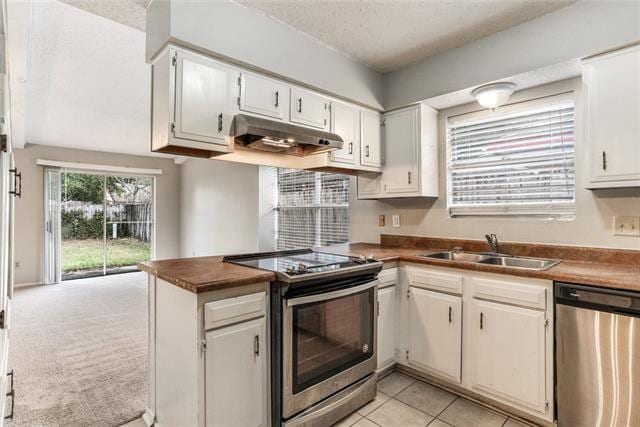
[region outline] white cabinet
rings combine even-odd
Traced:
[[[248,427],[267,426],[267,382],[266,375],[267,347],[265,342],[266,330],[265,317],[206,332],[206,344],[208,350],[206,354],[206,426],[229,426]]]
[[[377,338],[377,369],[380,370],[390,366],[394,363],[396,359],[398,330],[397,313],[397,286],[394,284],[378,290],[378,315]]]
[[[334,101],[331,105],[331,131],[341,137],[344,143],[343,148],[330,153],[330,158],[332,162],[354,166],[359,161],[360,149],[360,111],[354,106]]]
[[[180,154],[207,156],[217,153],[226,153],[232,151],[233,147],[230,135],[231,124],[235,113],[233,108],[234,90],[233,80],[235,74],[231,68],[207,57],[187,51],[170,48],[153,64],[152,113],[152,151]]]
[[[290,90],[288,86],[276,80],[261,76],[256,74],[245,72],[241,72],[239,77],[240,93],[238,103],[239,109],[244,112],[252,113],[282,120],[285,119],[288,111],[288,99]]]
[[[546,402],[546,337],[545,312],[541,311],[474,299],[472,303],[470,328],[471,334],[471,384],[473,389],[531,409],[542,414],[547,413]]]
[[[445,378],[456,383],[460,383],[461,377],[462,333],[462,297],[431,291],[411,286],[409,290],[408,313],[408,337],[407,358],[409,363],[437,375]]]
[[[325,130],[329,130],[329,123],[330,113],[329,109],[330,103],[329,99],[318,94],[303,89],[295,88],[291,88],[290,111],[290,121],[295,123]]]
[[[378,195],[368,190],[374,185],[370,182],[358,178],[358,199],[379,198],[418,197],[438,197],[437,111],[421,104],[410,107],[385,114],[383,130],[384,138],[384,164],[376,185],[382,189]]]
[[[607,188],[640,186],[640,111],[640,45],[631,47],[596,57],[585,61],[583,70],[584,93],[586,101],[585,136],[589,152],[590,174],[591,178],[588,188]]]
[[[361,148],[360,161],[362,165],[376,168],[380,168],[382,165],[382,146],[381,123],[381,115],[378,113],[373,111],[363,110],[361,114]]]

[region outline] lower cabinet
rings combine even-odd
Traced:
[[[490,394],[502,399],[509,400],[544,414],[546,409],[546,338],[545,313],[544,311],[473,299],[471,305],[471,346],[470,351],[474,354],[471,358],[471,385],[473,389]]]
[[[396,361],[398,329],[397,317],[397,286],[394,284],[378,290],[378,309],[377,350],[377,369],[380,370],[392,365]]]
[[[254,427],[267,425],[266,395],[267,391],[267,346],[265,341],[266,333],[266,317],[261,318],[206,332],[206,344],[207,348],[205,369],[206,375],[206,426],[233,426]]]
[[[461,377],[462,325],[462,297],[454,296],[410,286],[409,290],[408,313],[408,338],[407,359],[409,364],[426,369],[436,375],[444,377],[459,384]]]

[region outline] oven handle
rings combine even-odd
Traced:
[[[287,306],[290,307],[297,305],[329,300],[346,296],[358,293],[372,288],[378,285],[378,279],[374,280],[358,286],[348,288],[326,293],[319,294],[300,297],[287,300]]]

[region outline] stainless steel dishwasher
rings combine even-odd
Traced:
[[[556,324],[557,415],[559,427],[633,427],[640,426],[640,293],[620,291],[563,283],[555,283]]]

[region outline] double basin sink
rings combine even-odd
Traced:
[[[546,270],[562,261],[560,260],[511,256],[498,254],[494,254],[448,251],[450,252],[438,252],[419,255],[421,257],[447,260],[468,262],[506,267],[526,269],[541,271]]]

